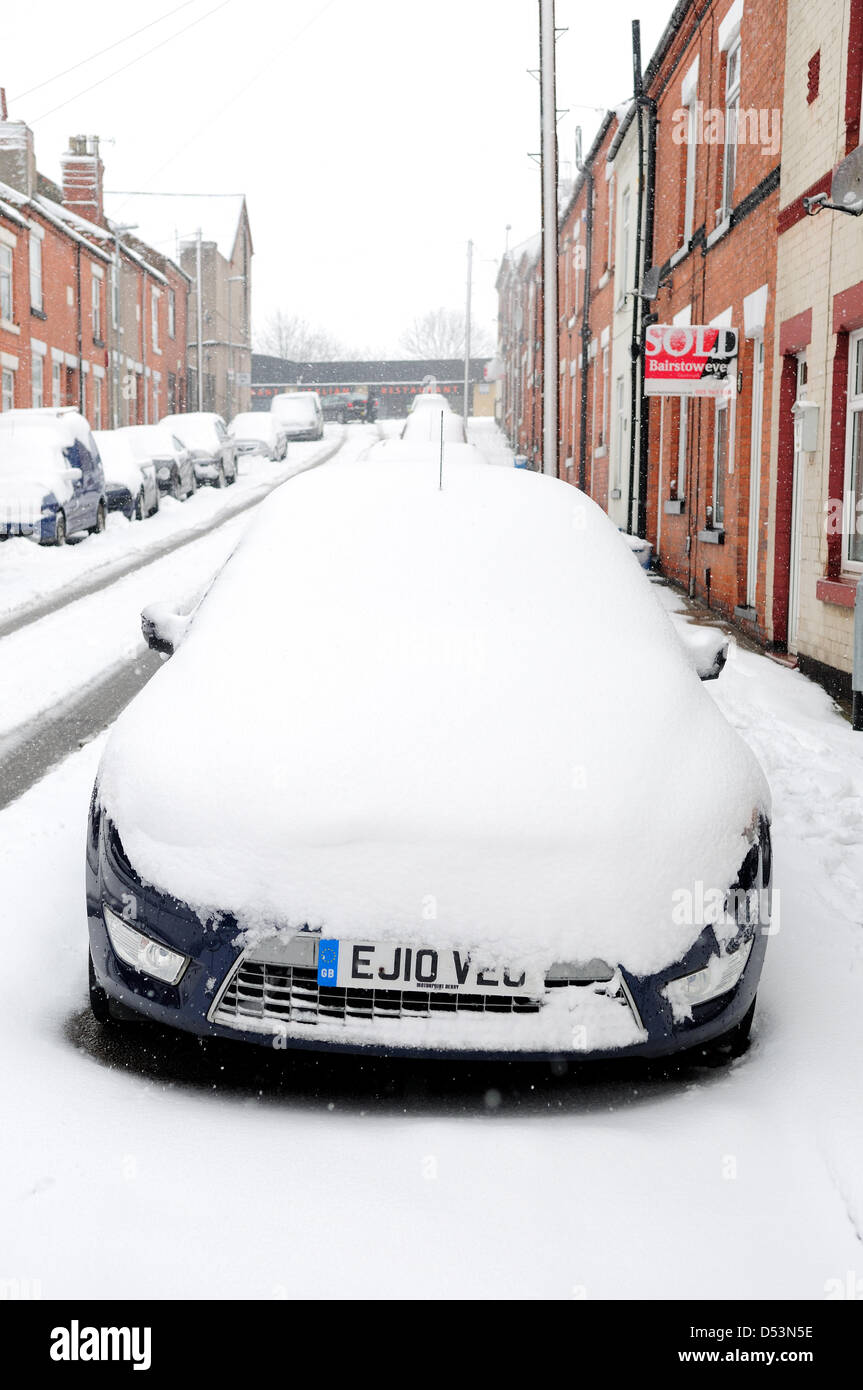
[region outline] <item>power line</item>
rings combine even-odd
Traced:
[[[150,22],[85,58],[29,89],[12,97],[9,101],[16,102],[23,99],[95,60],[122,45],[194,3],[196,0],[183,0],[183,3]]]
[[[230,4],[233,0],[221,0],[221,3],[162,40],[151,48],[105,76],[30,122],[30,125],[35,125],[97,88],[182,35]]]

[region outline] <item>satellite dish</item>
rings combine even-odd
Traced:
[[[831,185],[831,202],[849,212],[863,212],[863,146],[859,146],[840,163],[834,172]]]

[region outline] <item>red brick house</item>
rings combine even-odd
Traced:
[[[645,75],[645,89],[656,110],[655,223],[651,261],[662,269],[660,293],[651,306],[661,324],[734,327],[739,333],[738,375],[728,398],[712,400],[669,396],[652,403],[649,441],[648,538],[657,543],[662,571],[763,637],[766,633],[766,576],[769,482],[769,417],[774,357],[773,326],[775,299],[785,12],[785,0],[717,0],[708,5],[680,0]]]

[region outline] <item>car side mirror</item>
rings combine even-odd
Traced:
[[[82,469],[79,467],[70,467],[63,471],[66,480],[73,483],[80,482],[82,478]]]
[[[172,655],[185,635],[190,623],[190,615],[175,614],[166,603],[156,603],[147,606],[142,612],[141,617],[142,632],[149,648],[167,657]]]
[[[729,639],[715,628],[701,627],[676,614],[668,614],[689,661],[702,681],[717,679],[726,664],[729,648]]]

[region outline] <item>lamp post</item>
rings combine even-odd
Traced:
[[[234,377],[233,366],[232,312],[232,301],[233,295],[231,287],[233,283],[245,283],[246,277],[243,273],[227,278],[228,294],[228,367],[227,377],[228,419],[230,420],[233,410],[233,381]]]

